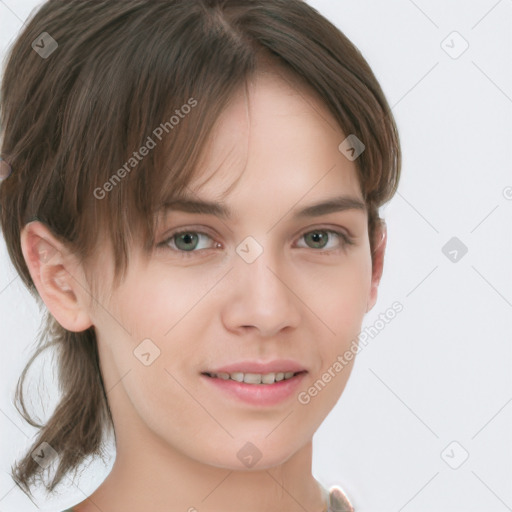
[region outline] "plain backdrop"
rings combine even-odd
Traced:
[[[338,26],[360,49],[382,85],[398,124],[403,150],[403,173],[397,196],[381,211],[388,224],[388,247],[377,305],[366,317],[362,328],[374,333],[357,358],[351,378],[340,400],[314,437],[313,474],[325,485],[342,484],[359,512],[473,512],[503,512],[512,508],[512,134],[512,0],[476,0],[471,1],[423,0],[309,0],[310,4]],[[40,311],[9,263],[3,238],[0,245],[1,382],[0,425],[1,433],[0,512],[59,511],[84,499],[102,482],[111,467],[96,461],[85,469],[80,480],[63,489],[59,497],[49,500],[42,493],[34,504],[17,488],[8,473],[11,463],[29,444],[36,432],[14,410],[12,399],[16,381],[33,348],[40,320]],[[30,0],[0,0],[0,53],[2,58],[32,9],[41,3]],[[34,384],[49,401],[40,414],[51,412],[56,395],[50,361],[40,365],[44,380],[33,371]],[[404,309],[383,328],[376,321],[397,300]]]

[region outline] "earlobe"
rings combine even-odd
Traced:
[[[41,298],[49,310],[62,327],[70,331],[78,332],[87,329],[92,325],[86,305],[84,287],[77,278],[80,273],[80,267],[74,260],[73,255],[65,245],[61,243],[45,225],[37,220],[26,225],[21,232],[21,246],[26,263],[35,286]]]
[[[375,238],[372,259],[372,275],[369,299],[367,307],[367,312],[373,308],[376,302],[378,293],[378,287],[383,273],[384,257],[387,241],[387,227],[384,220],[380,219],[379,224],[375,230]]]

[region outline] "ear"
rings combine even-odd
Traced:
[[[51,313],[62,327],[70,331],[77,332],[85,330],[90,327],[92,323],[88,313],[89,295],[82,268],[77,262],[76,258],[66,246],[58,240],[44,224],[38,221],[33,221],[24,226],[21,233],[21,244],[23,255],[33,281],[40,296]]]
[[[367,312],[373,308],[376,302],[378,293],[378,288],[383,272],[384,257],[387,241],[387,227],[384,220],[380,219],[375,229],[372,260],[372,276]]]

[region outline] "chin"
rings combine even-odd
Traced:
[[[209,447],[200,451],[202,456],[198,459],[202,462],[220,468],[235,471],[253,471],[269,469],[281,465],[290,459],[300,448],[306,444],[308,440],[301,443],[297,440],[290,440],[289,435],[286,440],[277,436],[271,441],[266,433],[265,435],[246,436],[242,439],[231,439],[225,443],[220,451],[218,445]],[[205,457],[205,453],[209,453],[210,457]]]

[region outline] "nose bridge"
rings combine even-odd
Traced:
[[[296,325],[300,317],[294,296],[287,284],[282,269],[286,264],[283,259],[283,255],[271,249],[267,238],[265,246],[250,235],[238,245],[233,278],[236,291],[233,297],[235,303],[230,304],[231,315],[227,315],[233,327],[254,326],[268,334],[273,333],[287,325]]]
[[[250,262],[241,257],[242,261],[238,261],[238,266],[242,268],[241,273],[245,276],[241,279],[247,279],[250,285],[252,290],[259,292],[257,293],[265,292],[264,294],[271,296],[274,293],[280,293],[283,283],[278,277],[282,278],[279,271],[282,261],[279,263],[279,258],[268,246],[261,249],[261,252],[254,261]],[[252,251],[255,249],[249,249]]]

